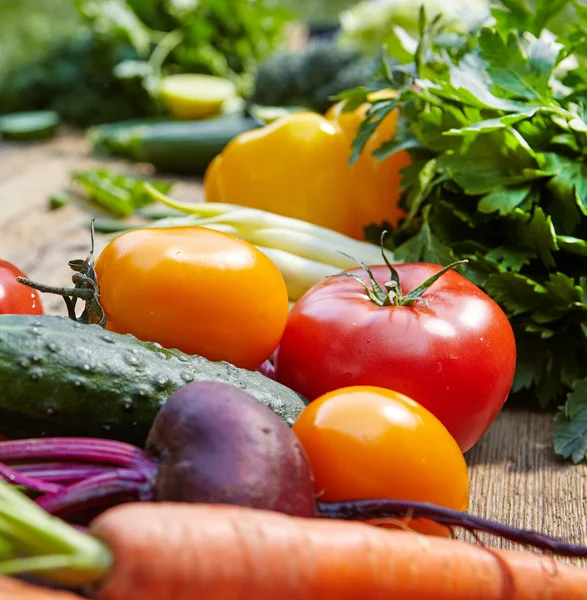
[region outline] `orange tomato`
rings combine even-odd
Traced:
[[[458,510],[466,510],[468,502],[468,471],[463,455],[456,442],[437,418],[415,401],[397,392],[376,387],[359,386],[344,388],[325,394],[308,405],[299,416],[293,427],[305,450],[314,473],[316,493],[320,501],[336,501],[389,498],[433,503]],[[407,526],[420,532],[441,535],[451,534],[447,527],[419,519],[406,522]]]
[[[129,231],[109,243],[97,259],[95,267],[100,289],[100,297],[107,319],[107,329],[121,333],[130,333],[143,340],[157,342],[165,347],[178,349],[189,354],[197,354],[213,361],[224,360],[243,368],[256,369],[273,353],[285,328],[288,312],[288,296],[284,280],[278,269],[265,255],[252,245],[231,235],[199,227],[151,228]]]

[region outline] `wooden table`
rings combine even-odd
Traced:
[[[531,528],[587,545],[586,505],[587,501],[587,466],[564,463],[554,455],[551,441],[552,415],[511,408],[503,411],[484,438],[467,456],[471,477],[470,512],[519,527]],[[48,143],[26,146],[0,145],[0,257],[15,263],[33,279],[56,285],[70,284],[70,272],[66,264],[68,259],[85,257],[89,247],[89,223],[91,214],[101,214],[96,208],[73,203],[54,211],[48,209],[48,195],[67,187],[72,170],[99,162],[90,156],[84,140],[74,136],[65,136]],[[199,182],[183,182],[174,188],[173,195],[180,199],[197,201],[203,196]],[[58,298],[44,298],[47,312],[64,314],[64,303]],[[494,546],[509,546],[498,540],[481,535],[481,542]],[[97,236],[97,251],[103,247],[106,237]]]

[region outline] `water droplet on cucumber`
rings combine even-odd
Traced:
[[[159,375],[155,377],[155,386],[161,389],[165,387],[169,380],[167,376],[163,375]]]
[[[85,387],[85,381],[81,378],[75,377],[70,378],[71,383],[75,388],[80,389]]]

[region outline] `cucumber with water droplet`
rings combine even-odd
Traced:
[[[291,426],[307,402],[302,397],[288,388],[258,373],[241,369],[224,362],[211,362],[202,357],[189,355],[151,343],[143,342],[132,336],[109,332],[97,325],[85,325],[61,316],[0,315],[0,434],[13,438],[48,436],[82,436],[110,438],[143,446],[151,426],[160,408],[174,391],[192,381],[217,381],[231,384],[244,390],[269,407]]]

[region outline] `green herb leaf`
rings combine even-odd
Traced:
[[[581,462],[586,459],[587,451],[587,378],[576,381],[571,392],[567,396],[567,400],[563,410],[559,411],[557,418],[558,425],[555,429],[553,436],[556,453],[566,458],[571,458],[575,464]]]
[[[520,36],[517,32],[510,31],[505,41],[499,32],[484,28],[479,37],[480,57],[489,64],[487,72],[494,86],[513,97],[528,101],[541,102],[548,101],[551,95],[548,84],[559,53],[559,48],[554,44],[538,39],[531,42],[525,55]]]
[[[527,213],[519,209],[515,209],[510,216],[508,227],[510,239],[522,246],[536,251],[547,268],[554,267],[556,263],[555,262],[551,252],[558,250],[557,239],[556,233],[550,216],[547,216],[541,207],[537,207],[533,213]]]
[[[523,186],[511,188],[501,187],[496,187],[482,198],[478,205],[478,210],[483,213],[488,214],[496,212],[502,215],[508,214],[525,200],[532,188],[531,183]]]
[[[486,194],[494,190],[496,186],[514,186],[544,177],[546,173],[539,168],[535,159],[527,149],[519,144],[519,140],[515,139],[510,131],[500,130],[476,138],[460,153],[445,153],[438,160],[439,167],[447,172],[463,190],[466,194],[475,195]]]
[[[121,218],[129,217],[136,209],[146,206],[154,201],[144,188],[144,180],[127,176],[101,169],[85,170],[78,171],[73,174],[72,180],[83,188],[88,198],[115,216]],[[167,194],[173,186],[173,182],[161,181],[149,181],[153,186],[162,193]]]
[[[426,262],[443,266],[450,264],[455,260],[454,255],[448,246],[443,243],[434,235],[429,226],[427,218],[429,213],[428,210],[424,209],[424,221],[421,226],[420,231],[412,238],[398,247],[394,251],[394,256],[398,259],[405,262]]]

